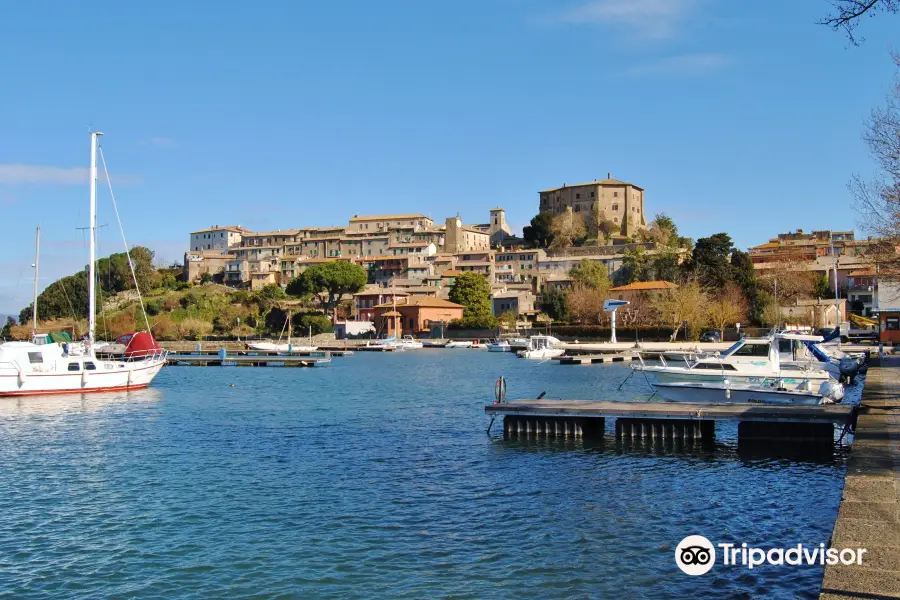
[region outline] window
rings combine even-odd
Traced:
[[[30,364],[43,364],[43,359],[42,354],[39,352],[27,352]]]
[[[613,211],[617,211],[619,209],[619,205],[618,204],[614,204],[613,203],[612,208]]]
[[[580,199],[580,193],[576,193],[575,197],[577,198],[575,199]]]
[[[613,193],[614,197],[618,197],[618,193],[617,191]]]
[[[80,364],[76,362],[72,362],[68,364],[68,371],[73,372],[81,371],[80,370]]]
[[[726,352],[725,355],[730,356],[768,357],[769,349],[768,344],[746,344],[732,352]]]
[[[886,330],[891,331],[896,331],[900,330],[900,317],[887,317],[886,322]]]
[[[591,198],[595,198],[595,192],[592,191],[590,195]]]

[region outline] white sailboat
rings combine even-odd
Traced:
[[[309,345],[294,345],[291,340],[291,313],[289,312],[277,342],[259,342],[249,343],[248,347],[252,350],[270,352],[288,353],[295,352],[313,352],[317,350],[317,346],[312,345],[311,326],[309,329]],[[287,329],[287,343],[280,343],[281,337],[284,333],[286,327]]]
[[[95,260],[97,157],[100,132],[91,132],[90,196],[88,322],[88,336],[83,342],[61,343],[49,342],[47,336],[34,335],[32,342],[8,342],[0,345],[0,396],[38,395],[133,390],[147,387],[165,364],[167,352],[160,348],[148,330],[130,335],[122,360],[101,359],[95,354],[96,278]],[[37,298],[35,294],[34,323],[36,328]],[[37,263],[34,271],[37,277]]]

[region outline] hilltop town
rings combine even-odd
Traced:
[[[346,226],[306,227],[259,232],[237,225],[217,225],[192,231],[184,261],[185,279],[190,282],[216,282],[235,288],[258,290],[275,285],[284,287],[311,266],[343,261],[360,265],[367,273],[367,286],[353,295],[349,310],[341,315],[346,334],[365,331],[368,323],[381,332],[380,320],[396,306],[413,308],[406,331],[417,333],[462,317],[447,300],[455,279],[465,273],[481,274],[489,283],[492,315],[512,315],[522,326],[544,318],[602,324],[602,312],[596,305],[602,295],[631,301],[625,312],[625,325],[659,324],[660,318],[653,301],[673,292],[686,279],[698,280],[706,289],[734,284],[729,301],[735,308],[716,320],[762,324],[786,321],[815,327],[834,326],[837,319],[834,299],[835,271],[842,315],[852,312],[864,319],[872,315],[876,300],[875,274],[868,251],[878,240],[857,240],[853,231],[795,231],[779,234],[745,253],[733,247],[726,233],[694,241],[679,236],[674,222],[666,215],[647,216],[643,187],[608,176],[604,179],[538,191],[536,216],[520,238],[512,234],[503,207],[487,210],[487,222],[467,224],[458,214],[438,223],[423,214],[353,215]],[[577,272],[587,265],[597,265],[605,275],[603,283],[591,282],[593,297],[586,298]],[[682,320],[672,314],[673,328]],[[709,273],[728,268],[728,275]]]

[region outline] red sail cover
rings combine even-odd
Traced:
[[[161,348],[149,332],[138,332],[130,335],[124,354],[124,358],[142,358],[156,353],[161,352]]]

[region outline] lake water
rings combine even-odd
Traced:
[[[601,441],[507,440],[487,434],[483,406],[493,400],[493,383],[499,374],[508,377],[508,398],[537,396],[595,399],[650,395],[641,376],[615,391],[631,370],[620,364],[572,368],[473,350],[424,350],[335,358],[329,369],[166,367],[151,388],[137,393],[0,400],[0,598],[666,598],[817,597],[823,567],[715,568],[703,577],[684,576],[674,562],[674,547],[688,534],[765,547],[827,544],[838,511],[846,457],[840,451],[824,457],[782,457],[756,454],[737,447],[735,426],[718,426],[715,446],[677,451],[642,446],[622,448],[611,434]]]

